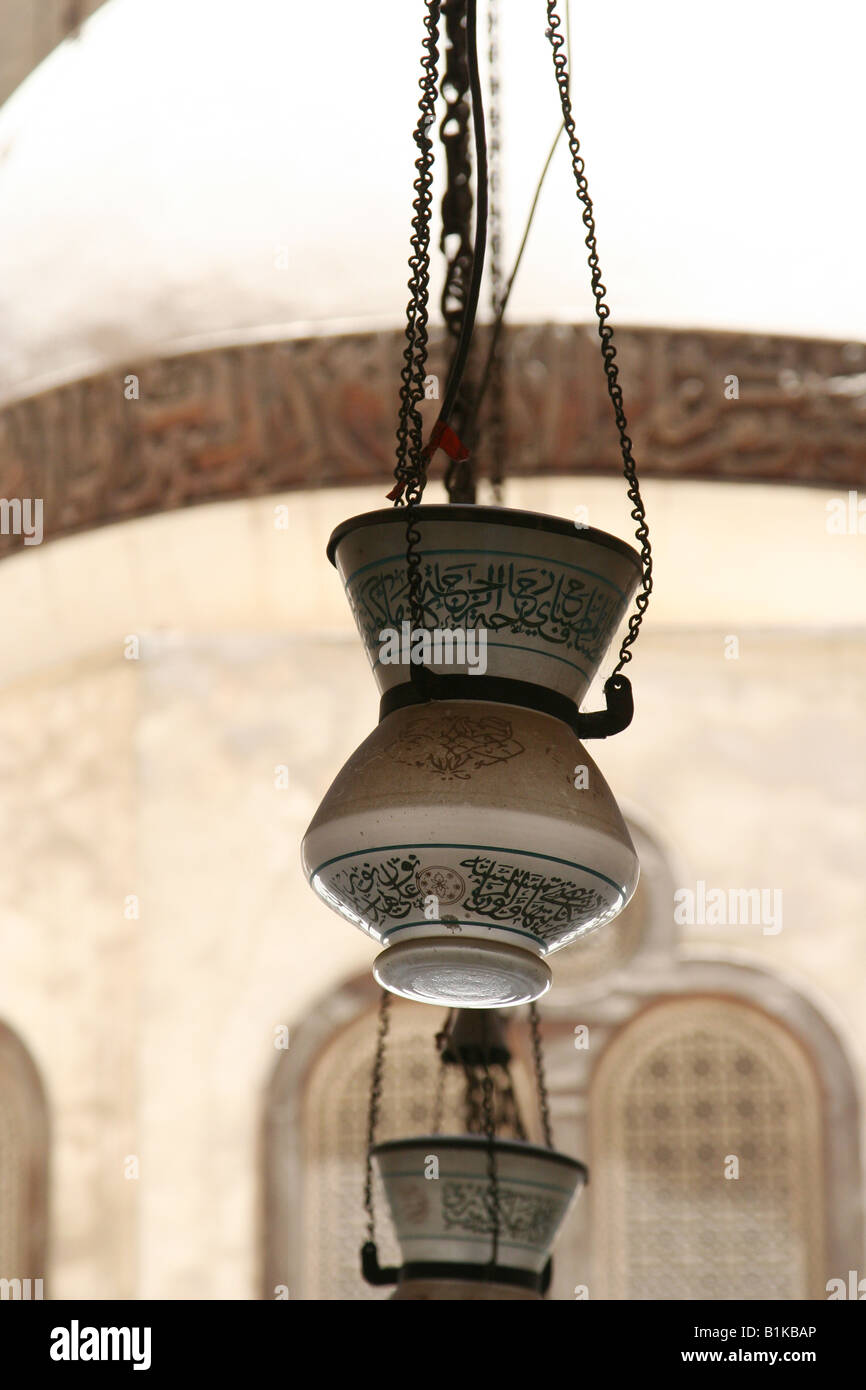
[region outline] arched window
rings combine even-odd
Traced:
[[[41,1297],[45,1289],[35,1281],[45,1279],[47,1170],[47,1114],[41,1082],[28,1052],[16,1034],[0,1022],[0,1278],[9,1282],[3,1286],[5,1297]]]
[[[823,1135],[824,1119],[818,1076],[803,1046],[784,1026],[754,1005],[732,998],[690,997],[657,1001],[634,1017],[609,1044],[590,1082],[590,1116],[593,1236],[598,1297],[618,1299],[801,1299],[825,1296]]]
[[[305,1298],[355,1300],[387,1296],[390,1290],[374,1290],[360,1279],[359,1251],[365,1236],[365,1215],[361,1205],[370,1077],[376,1037],[376,1005],[338,1033],[320,1054],[308,1077],[302,1112],[304,1194],[301,1242]],[[441,1011],[393,1001],[380,1120],[381,1138],[398,1134],[398,1115],[404,1131],[422,1133],[429,1129],[437,1068],[432,1036],[441,1024]],[[381,1192],[376,1192],[377,1238],[381,1263],[398,1263]]]
[[[309,1022],[305,1049],[302,1041],[278,1063],[268,1109],[265,1297],[273,1298],[275,1288],[285,1283],[292,1298],[327,1300],[388,1299],[391,1289],[372,1289],[361,1279],[359,1258],[366,1222],[362,1201],[370,1079],[376,1039],[379,992],[370,980],[354,982]],[[431,1132],[440,1065],[433,1040],[448,1011],[394,998],[392,1004],[379,1128],[380,1139]],[[378,1253],[382,1264],[400,1263],[382,1193],[375,1190]],[[459,1078],[451,1076],[443,1092],[442,1131],[462,1132]],[[533,1093],[524,1059],[516,1057],[511,1070],[519,1105],[529,1127],[533,1126]],[[351,1021],[328,1029],[328,1013],[335,1019],[350,1007],[353,1000],[356,1012]]]
[[[863,1204],[857,1087],[845,1046],[819,1008],[782,976],[724,953],[681,953],[673,936],[671,875],[663,850],[640,831],[641,889],[607,937],[554,963],[554,987],[542,1002],[547,1076],[557,1146],[589,1164],[590,1186],[565,1223],[554,1253],[554,1299],[825,1299],[828,1281],[863,1267]],[[266,1298],[286,1282],[293,1297],[351,1299],[389,1296],[364,1286],[356,1270],[363,1229],[361,1196],[367,1095],[376,1024],[377,987],[367,978],[349,983],[297,1030],[273,1077],[267,1115]],[[381,1137],[429,1127],[437,1064],[432,1042],[443,1012],[395,1000]],[[535,1103],[525,1018],[511,1025],[515,1087],[531,1126]],[[395,1260],[382,1200],[378,1240],[383,1261]]]

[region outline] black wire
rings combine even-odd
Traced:
[[[475,211],[475,233],[471,273],[462,322],[450,368],[439,417],[447,425],[453,412],[465,372],[476,316],[482,281],[487,237],[488,193],[487,147],[478,56],[477,31],[477,0],[467,0],[466,20],[467,58],[475,144],[476,188]]]
[[[542,189],[560,137],[565,128],[564,121],[559,127],[546,159],[537,185],[513,268],[499,302],[480,384],[474,400],[469,425],[467,429],[465,442],[471,450],[476,435],[481,407],[489,385],[496,358],[498,344],[503,327],[505,314],[511,293],[528,241]]]
[[[628,629],[621,645],[617,662],[610,678],[621,690],[628,680],[619,673],[634,657],[630,649],[636,640],[653,588],[653,560],[647,520],[625,413],[612,325],[609,321],[610,310],[606,300],[607,291],[601,276],[593,204],[589,193],[584,161],[576,131],[571,101],[568,50],[560,30],[561,20],[557,11],[557,0],[546,0],[548,23],[546,34],[552,49],[553,63],[578,197],[583,206],[582,220],[586,231],[584,243],[589,252],[590,282],[595,303],[599,337],[608,391],[619,437],[628,497],[632,504],[631,516],[636,524],[635,536],[639,544],[642,568],[642,586],[635,597],[635,609],[628,621]]]

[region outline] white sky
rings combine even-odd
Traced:
[[[399,322],[405,306],[415,103],[423,7],[421,0],[334,0],[326,5],[297,0],[111,0],[74,39],[51,55],[0,111],[0,392],[7,394],[220,332],[298,331],[339,321]],[[862,339],[866,336],[866,270],[863,257],[866,9],[859,1],[735,0],[720,6],[664,0],[591,6],[572,0],[574,103],[598,220],[602,269],[615,322],[712,327]],[[501,0],[507,249],[512,253],[558,117],[543,0]],[[510,317],[586,319],[592,312],[580,221],[564,141],[546,186]],[[287,248],[288,270],[274,265],[279,247]]]

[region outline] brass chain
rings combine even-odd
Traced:
[[[583,206],[582,220],[586,230],[585,244],[589,251],[588,261],[608,391],[613,408],[623,461],[623,472],[627,482],[627,494],[632,504],[631,518],[636,522],[636,538],[639,543],[642,567],[642,582],[612,676],[616,678],[632,657],[631,647],[635,641],[652,592],[652,556],[645,510],[641,494],[624,407],[612,327],[608,321],[610,312],[606,299],[607,291],[601,277],[594,213],[572,111],[568,62],[556,0],[547,0],[547,35],[553,51],[553,63],[578,197]]]
[[[520,1110],[509,1065],[506,1064],[502,1069],[505,1077],[505,1084],[501,1094],[501,1115],[500,1128],[511,1127],[515,1135],[518,1139],[526,1141],[528,1137]]]
[[[438,1060],[436,1090],[435,1088],[432,1124],[432,1132],[438,1134],[441,1130],[443,1122],[447,1066],[445,1059],[445,1051],[455,1012],[452,1007],[448,1013],[441,1029],[434,1036],[434,1044]]]
[[[373,1167],[372,1152],[375,1144],[381,1106],[382,1089],[386,1044],[389,1031],[391,994],[384,988],[381,993],[376,1047],[372,1072],[368,1116],[365,1183],[364,1190],[364,1208],[367,1214],[367,1240],[375,1243],[375,1219],[373,1189]]]
[[[496,1127],[494,1103],[494,1083],[488,1066],[484,1064],[482,1086],[484,1131],[487,1142],[488,1201],[492,1225],[492,1240],[489,1264],[493,1268],[498,1262],[501,1216],[501,1210],[496,1147]]]
[[[502,505],[505,461],[506,413],[502,349],[495,326],[503,310],[505,279],[502,264],[502,193],[500,115],[499,26],[498,0],[489,0],[487,14],[488,60],[488,158],[489,180],[489,252],[491,335],[495,335],[489,378],[489,405],[486,423],[486,439],[489,462],[489,477],[494,504]]]
[[[542,1127],[545,1145],[550,1149],[554,1147],[548,1095],[545,1076],[541,1034],[540,1014],[535,1000],[530,1005],[530,1019],[533,1056]]]
[[[471,119],[467,13],[467,0],[444,0],[443,13],[447,43],[442,89],[446,104],[439,130],[446,161],[446,181],[441,206],[442,223],[440,247],[447,259],[441,300],[441,309],[447,332],[456,348],[467,309],[474,254],[472,220],[474,203],[472,189],[472,164],[470,150],[470,123]],[[472,458],[459,461],[450,458],[445,477],[445,486],[450,502],[473,503],[477,497]],[[473,390],[464,379],[454,406],[452,424],[458,435],[462,434],[467,405]]]
[[[426,483],[426,468],[423,452],[423,423],[419,407],[425,393],[428,339],[430,259],[430,235],[434,149],[430,131],[435,122],[439,58],[438,43],[441,0],[426,0],[418,114],[414,140],[419,152],[416,161],[410,260],[409,298],[401,380],[397,441],[395,504],[402,502],[406,509],[406,554],[411,622],[414,628],[422,625],[420,557],[416,549],[422,537],[417,525],[416,510],[421,501]]]
[[[469,80],[466,41],[466,0],[444,0],[442,12],[447,43],[441,88],[446,108],[439,125],[439,138],[445,154],[446,178],[441,204],[441,220],[440,249],[446,257],[446,268],[440,304],[448,335],[455,341],[459,334],[465,307],[472,260],[472,223],[473,201],[471,180]]]

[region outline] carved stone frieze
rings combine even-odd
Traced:
[[[0,498],[43,498],[43,533],[46,540],[104,524],[204,502],[297,489],[387,483],[391,472],[403,335],[397,330],[224,347],[136,363],[8,404],[0,413]],[[809,484],[856,490],[866,482],[866,347],[860,344],[702,331],[619,329],[618,358],[634,451],[642,476]],[[506,459],[513,475],[616,474],[621,462],[595,331],[587,326],[510,326],[505,341]],[[445,385],[442,337],[434,338],[429,369]],[[0,536],[0,555],[17,549],[24,541],[10,524]],[[432,424],[437,404],[432,398],[425,406]]]

